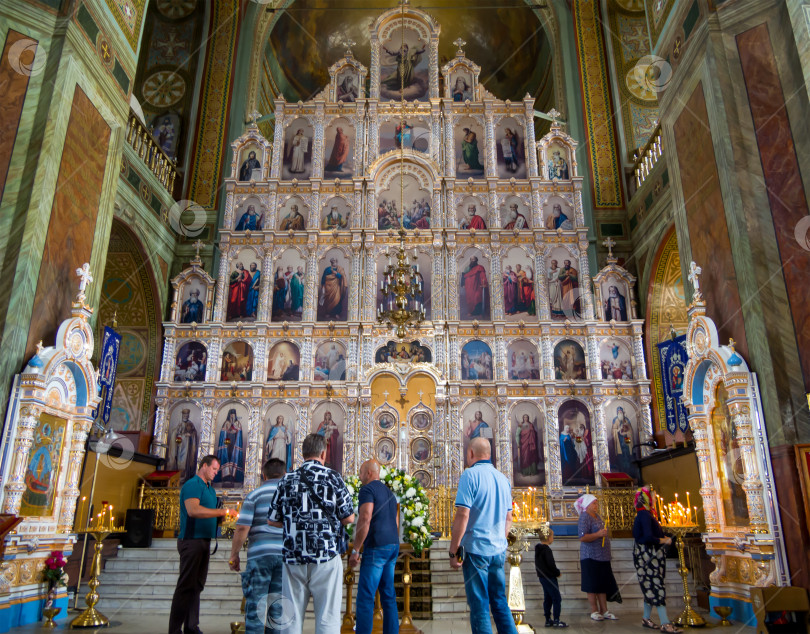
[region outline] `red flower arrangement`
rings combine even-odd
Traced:
[[[46,581],[51,588],[61,585],[66,585],[68,579],[64,569],[66,565],[67,561],[63,556],[62,551],[53,551],[45,562],[45,566],[43,573],[44,581]]]

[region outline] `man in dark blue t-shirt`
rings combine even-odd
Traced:
[[[398,634],[399,622],[394,584],[394,570],[399,551],[399,517],[397,500],[388,487],[380,481],[380,464],[373,459],[361,464],[359,476],[363,485],[359,492],[359,514],[354,539],[354,546],[348,564],[354,568],[361,560],[356,603],[356,634],[371,634],[375,593],[379,590],[383,612],[383,634]]]

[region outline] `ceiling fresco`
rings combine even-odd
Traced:
[[[532,9],[521,0],[431,0],[427,5],[415,4],[410,6],[427,10],[442,26],[439,50],[440,65],[454,57],[456,49],[452,42],[459,37],[466,41],[465,54],[482,67],[480,81],[497,98],[519,100],[528,92],[534,96],[553,94],[547,87],[553,82],[551,70],[551,46],[540,21]],[[383,11],[399,4],[394,0],[293,0],[286,9],[280,10],[265,43],[265,58],[274,82],[288,100],[308,100],[328,84],[328,67],[342,56],[345,49],[343,44],[347,39],[356,43],[353,48],[355,58],[370,67],[370,47],[369,28]]]

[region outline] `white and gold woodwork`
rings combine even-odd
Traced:
[[[720,343],[716,325],[706,314],[706,305],[699,289],[699,269],[693,261],[690,267],[690,279],[695,289],[694,300],[690,306],[687,339],[689,359],[685,372],[684,401],[688,408],[690,425],[695,439],[701,483],[701,494],[706,531],[703,536],[707,551],[716,567],[710,574],[712,600],[728,599],[750,604],[750,588],[790,584],[773,472],[768,447],[767,433],[762,415],[756,376],[735,349],[733,339],[726,346]],[[745,606],[744,611],[750,613],[750,606]]]
[[[586,482],[566,482],[560,455],[560,417],[567,413],[589,426],[591,484],[599,482],[599,473],[618,470],[612,426],[618,406],[632,419],[635,444],[651,439],[650,394],[641,342],[642,324],[632,309],[625,320],[604,321],[593,299],[582,186],[575,156],[577,142],[563,130],[559,113],[552,112],[551,132],[535,142],[533,99],[511,102],[495,98],[479,81],[480,68],[460,50],[439,72],[438,62],[439,25],[427,13],[406,5],[383,13],[371,29],[370,87],[365,97],[365,67],[349,53],[330,67],[330,84],[308,102],[275,101],[273,144],[263,138],[254,122],[232,145],[234,159],[225,182],[226,203],[218,240],[220,249],[213,313],[205,323],[181,324],[176,312],[165,328],[164,364],[158,384],[154,452],[163,455],[177,441],[180,412],[188,409],[199,434],[198,457],[215,449],[224,414],[235,408],[242,428],[245,465],[244,483],[230,490],[238,494],[257,485],[271,417],[282,416],[291,426],[293,464],[300,462],[300,442],[322,422],[323,411],[330,409],[341,435],[343,473],[356,473],[361,461],[375,455],[415,473],[429,486],[454,486],[461,474],[466,433],[479,410],[490,428],[498,467],[518,486],[550,486],[553,519],[570,519],[570,500]],[[396,337],[375,322],[382,269],[399,238],[379,211],[383,200],[410,207],[412,199],[430,207],[427,220],[408,228],[404,247],[416,256],[424,280],[427,317],[410,338],[420,355],[408,359],[382,351]],[[320,281],[333,256],[347,275],[345,314],[323,315]],[[488,312],[475,315],[462,300],[460,277],[474,257],[486,268]],[[232,276],[242,274],[237,262],[246,270],[252,262],[258,271],[255,313],[236,316],[228,307]],[[274,311],[275,274],[281,269],[299,273],[305,290],[299,313]],[[580,281],[565,314],[557,297],[548,296],[551,261],[570,261]],[[205,376],[190,382],[177,369],[177,352],[188,342],[200,342],[207,352]],[[532,310],[505,310],[503,277],[516,269],[522,263],[522,287],[533,295]],[[538,434],[538,463],[518,467],[516,429],[526,416]],[[391,95],[405,41],[415,80],[402,99]],[[323,376],[317,360],[332,349],[346,361],[340,380]],[[221,371],[227,349],[251,360],[250,375]],[[342,166],[330,165],[338,126],[351,142],[351,150]],[[297,379],[285,379],[274,351],[290,344],[283,358],[299,355]],[[248,204],[262,217],[261,230],[236,230]],[[624,280],[629,312],[635,280],[613,261],[607,274]],[[470,372],[470,350],[485,347],[488,367]],[[358,95],[348,100],[337,81],[355,72]],[[579,355],[567,371],[555,363],[555,348]],[[477,148],[475,160],[461,151],[461,140]],[[251,150],[259,166],[242,170]],[[175,287],[175,306],[182,306],[180,277]],[[517,164],[505,165],[505,155],[515,151]],[[477,225],[469,222],[470,206],[476,207]],[[334,206],[342,219],[326,219]]]
[[[5,423],[0,470],[0,507],[3,513],[14,514],[23,520],[6,539],[5,557],[0,567],[0,611],[10,604],[34,601],[46,596],[47,588],[41,580],[44,563],[52,550],[71,552],[77,537],[72,533],[79,491],[79,481],[88,434],[93,426],[94,414],[98,406],[98,375],[90,360],[94,349],[93,331],[89,322],[93,311],[85,302],[84,290],[90,278],[89,267],[76,271],[83,275],[80,291],[72,306],[71,317],[60,324],[54,346],[37,345],[37,351],[20,374],[15,376]]]

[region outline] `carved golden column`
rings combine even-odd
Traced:
[[[17,427],[17,435],[14,445],[14,460],[8,480],[5,486],[6,494],[2,512],[17,515],[20,508],[22,496],[26,488],[25,481],[25,472],[28,464],[30,451],[33,441],[34,431],[38,424],[41,412],[38,408],[22,406]]]

